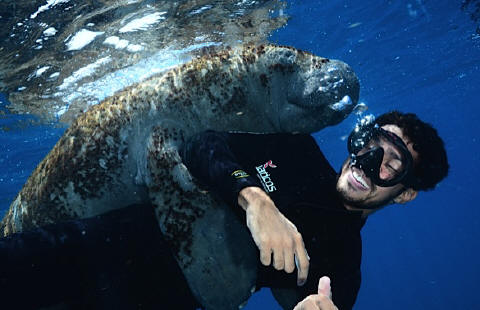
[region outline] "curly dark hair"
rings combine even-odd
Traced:
[[[411,186],[414,190],[421,190],[425,191],[433,189],[441,180],[447,176],[449,168],[447,156],[443,141],[439,136],[436,129],[429,124],[419,119],[416,114],[410,113],[404,113],[397,111],[391,111],[391,112],[383,114],[376,118],[376,123],[381,126],[389,124],[396,125],[401,128],[403,133],[413,144],[413,149],[419,154],[418,159],[414,165],[414,172],[415,180]]]

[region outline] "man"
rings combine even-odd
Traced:
[[[392,203],[405,203],[414,199],[420,190],[430,190],[448,174],[448,165],[446,152],[442,141],[434,128],[418,119],[415,114],[405,114],[395,111],[381,116],[375,121],[364,120],[352,133],[348,140],[348,149],[351,154],[344,163],[338,175],[329,164],[310,135],[294,134],[261,134],[206,132],[196,136],[187,143],[182,157],[193,176],[232,205],[239,205],[244,211],[245,221],[260,252],[260,260],[263,266],[259,268],[257,287],[270,287],[275,297],[284,308],[293,308],[297,302],[316,291],[317,279],[324,275],[330,276],[334,288],[333,301],[341,310],[352,309],[360,286],[361,237],[360,231],[368,215]],[[272,264],[276,270],[284,270],[287,275],[266,267]],[[297,265],[297,277],[291,276]]]
[[[184,162],[197,180],[228,201],[245,220],[260,251],[260,260],[263,265],[259,267],[257,287],[270,287],[278,302],[285,308],[328,310],[338,308],[344,310],[352,308],[360,285],[360,269],[361,247],[360,230],[369,214],[393,202],[404,203],[415,198],[418,190],[432,189],[447,174],[448,165],[443,142],[431,126],[419,120],[415,115],[393,112],[381,116],[374,122],[365,122],[353,131],[349,138],[349,150],[352,155],[345,161],[339,174],[330,166],[311,136],[290,134],[251,134],[206,132],[196,136],[186,143],[183,154]],[[74,305],[92,309],[113,306],[118,309],[146,308],[193,309],[197,306],[159,230],[150,206],[133,206],[96,217],[47,226],[0,240],[0,266],[10,266],[0,271],[0,291],[10,297],[1,304],[23,308],[36,308],[61,302],[65,305]],[[332,279],[333,303],[329,298],[329,286],[320,277],[325,275]],[[35,298],[24,298],[24,292],[35,292]],[[298,276],[292,275],[296,264]]]

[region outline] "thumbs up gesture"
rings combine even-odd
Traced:
[[[333,304],[332,297],[330,282],[330,278],[325,276],[320,278],[318,288],[318,294],[310,295],[303,300],[295,306],[294,310],[338,310],[338,308]]]

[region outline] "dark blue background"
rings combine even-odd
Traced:
[[[480,207],[478,201],[480,168],[478,164],[480,157],[479,137],[480,121],[479,97],[480,93],[480,39],[476,33],[478,25],[469,18],[468,12],[461,10],[462,1],[399,1],[291,1],[287,12],[292,17],[287,27],[273,34],[272,41],[290,45],[327,57],[342,59],[353,67],[361,79],[361,100],[370,106],[368,112],[377,115],[393,109],[418,113],[425,120],[435,125],[446,143],[451,168],[449,177],[432,192],[421,193],[411,204],[390,206],[371,216],[362,232],[364,243],[362,270],[362,285],[355,309],[480,309],[478,298],[480,271]],[[315,135],[322,149],[335,167],[339,167],[347,155],[345,142],[339,138],[349,134],[357,117],[352,116],[339,126],[325,130]],[[279,309],[274,306],[266,306],[265,298],[250,301],[248,309]],[[350,29],[356,22],[361,24]]]
[[[479,128],[480,116],[478,102],[480,75],[480,38],[478,26],[461,7],[462,1],[443,0],[439,1],[412,0],[408,1],[304,1],[289,1],[287,13],[291,18],[287,26],[274,33],[271,41],[292,46],[326,57],[342,59],[354,68],[361,80],[361,100],[370,107],[368,112],[377,115],[392,109],[414,112],[435,125],[445,140],[451,166],[450,176],[434,191],[423,193],[411,204],[391,206],[371,216],[363,230],[364,250],[362,267],[363,277],[362,285],[355,309],[479,309],[477,294],[480,271],[479,257],[480,211],[475,192],[479,192]],[[31,125],[26,116],[15,116],[0,113],[0,160],[0,212],[6,210],[14,197],[38,162],[43,158],[57,140],[63,129],[45,126]],[[357,118],[352,116],[339,126],[327,129],[315,135],[322,149],[335,167],[339,167],[346,155],[346,144],[341,138],[348,134]],[[279,309],[267,291],[264,290],[252,298],[245,309]],[[6,99],[0,97],[3,107]]]

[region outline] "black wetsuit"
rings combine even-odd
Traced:
[[[311,259],[308,280],[305,286],[298,288],[296,284],[296,273],[289,274],[277,271],[272,267],[265,267],[259,264],[258,287],[285,288],[296,288],[298,301],[311,294],[316,293],[319,278],[324,275],[330,276],[332,280],[333,299],[339,309],[346,310],[353,307],[360,285],[361,237],[359,232],[365,221],[361,217],[361,213],[348,211],[344,208],[335,188],[337,175],[310,135],[225,133],[208,131],[194,137],[187,143],[182,157],[190,172],[202,183],[216,192],[236,209],[241,210],[237,203],[238,192],[243,188],[249,186],[258,186],[263,188],[270,196],[280,211],[295,224],[302,236],[307,250]]]
[[[135,205],[90,218],[54,224],[0,239],[0,294],[3,308],[36,309],[61,303],[71,309],[195,309],[197,305],[158,227],[151,205]],[[340,310],[351,309],[359,289],[361,249],[360,230],[364,222],[359,213],[349,212],[343,208],[335,191],[336,174],[310,136],[281,134],[275,135],[229,134],[209,131],[194,137],[185,147],[183,154],[185,162],[196,178],[228,201],[240,216],[246,216],[236,203],[238,192],[246,186],[262,186],[260,179],[264,180],[267,189],[276,189],[269,193],[281,212],[295,224],[302,235],[311,259],[307,284],[299,289],[296,285],[296,275],[259,265],[258,287],[295,288],[299,299],[316,292],[319,277],[325,275],[332,277],[333,298]],[[262,177],[257,178],[257,166]]]

